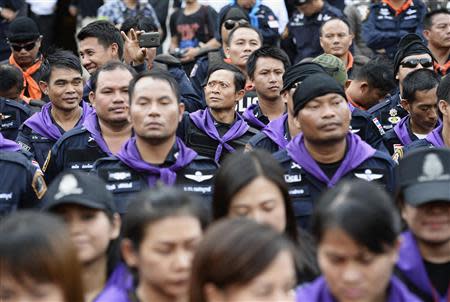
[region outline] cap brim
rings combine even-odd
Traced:
[[[21,34],[19,35],[15,35],[8,37],[8,41],[15,43],[18,42],[24,42],[33,41],[37,40],[40,36],[39,34]]]
[[[68,195],[58,200],[52,200],[52,201],[45,204],[44,203],[43,209],[49,211],[53,210],[56,206],[71,204],[78,205],[93,209],[102,210],[106,210],[105,206],[99,203],[94,202],[90,200],[87,200],[84,196],[76,195]]]
[[[409,186],[403,190],[405,201],[409,204],[413,206],[419,206],[423,204],[435,201],[445,201],[450,203],[450,185],[448,181],[443,181],[441,182],[433,182],[419,183]]]

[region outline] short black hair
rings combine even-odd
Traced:
[[[449,10],[445,8],[441,8],[441,9],[432,10],[425,15],[423,22],[424,29],[429,30],[432,26],[432,21],[433,17],[439,14],[445,14],[450,15],[450,11]]]
[[[323,27],[329,22],[338,20],[344,23],[348,27],[349,33],[349,34],[353,34],[353,31],[351,26],[350,25],[350,24],[346,18],[332,17],[332,18],[327,20],[321,24],[319,31],[319,35],[322,36]]]
[[[394,247],[401,230],[401,220],[397,210],[390,196],[378,185],[372,182],[360,180],[353,180],[351,181],[344,181],[327,191],[322,195],[317,203],[312,219],[312,232],[316,240],[317,244],[320,244],[327,230],[338,228],[347,233],[350,238],[363,247],[365,247],[371,252],[377,254],[385,253],[387,247]]]
[[[439,84],[437,92],[438,100],[443,100],[450,104],[450,76],[444,76],[441,80]]]
[[[389,93],[397,87],[397,84],[394,77],[393,68],[392,63],[386,59],[379,57],[377,57],[372,59],[357,70],[354,76],[355,80],[363,81],[367,82],[370,88],[374,89],[378,89],[385,94]]]
[[[108,21],[102,20],[98,20],[90,23],[81,29],[77,36],[78,41],[81,41],[87,38],[97,38],[99,43],[105,48],[110,47],[115,42],[118,46],[118,50],[119,58],[123,58],[123,54],[124,42],[120,32],[113,24]]]
[[[415,70],[407,75],[403,81],[401,94],[403,100],[404,98],[408,103],[412,104],[416,99],[416,92],[421,91],[427,91],[432,89],[438,86],[440,81],[439,77],[434,71],[427,69],[421,69]]]
[[[122,24],[121,27],[121,31],[125,32],[125,34],[129,34],[127,33],[132,29],[137,30],[141,30],[145,32],[156,32],[158,31],[158,27],[153,19],[149,17],[145,16],[138,16],[136,17],[130,17],[126,19],[125,20]]]
[[[228,36],[227,46],[228,45],[230,45],[231,40],[232,42],[232,37],[233,37],[235,32],[240,29],[245,28],[255,31],[258,35],[260,41],[262,46],[263,41],[263,37],[261,33],[258,29],[255,28],[250,25],[240,25],[231,30],[231,31]]]
[[[0,91],[5,92],[13,88],[13,87],[17,87],[18,91],[22,91],[24,82],[23,81],[23,75],[21,70],[17,67],[13,65],[7,64],[0,64]]]
[[[240,69],[233,65],[225,63],[221,63],[217,64],[214,64],[208,71],[208,73],[206,78],[203,84],[203,86],[205,86],[209,80],[210,76],[215,72],[219,70],[226,70],[232,72],[234,76],[234,82],[235,90],[236,92],[240,90],[245,89],[246,79],[245,75],[242,73]]]
[[[129,94],[129,100],[131,105],[132,103],[132,98],[135,88],[136,85],[138,81],[144,78],[151,78],[155,80],[158,80],[167,82],[171,88],[175,95],[177,99],[177,102],[180,102],[181,97],[180,93],[180,89],[177,81],[173,78],[171,74],[166,71],[162,70],[154,70],[150,71],[146,71],[141,73],[134,77],[130,83],[128,92]]]
[[[51,76],[52,71],[54,68],[69,69],[74,70],[80,73],[80,77],[82,74],[82,66],[79,57],[74,54],[73,52],[65,50],[56,50],[47,56],[44,60],[41,66],[41,72],[42,72],[40,80],[46,82],[48,82]]]
[[[250,79],[254,79],[254,74],[256,67],[257,59],[263,57],[268,58],[272,58],[280,61],[283,63],[285,71],[291,66],[289,58],[285,52],[279,48],[274,46],[263,46],[252,53],[249,57],[247,61],[247,73]]]
[[[129,204],[127,208],[127,212],[123,219],[122,230],[122,237],[128,239],[132,242],[135,249],[138,249],[145,238],[148,226],[157,221],[173,216],[191,216],[198,219],[203,229],[207,227],[208,222],[208,218],[205,211],[206,210],[198,199],[188,193],[176,188],[162,187],[158,187],[151,190],[144,191],[137,195]]]
[[[95,92],[99,75],[101,72],[117,70],[118,69],[126,70],[130,72],[130,73],[133,77],[137,74],[135,70],[130,65],[123,63],[119,61],[110,61],[96,70],[90,78],[90,81],[91,91]]]

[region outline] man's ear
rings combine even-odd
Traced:
[[[439,100],[438,105],[439,110],[443,116],[444,115],[447,116],[447,109],[449,105],[450,107],[449,103],[448,103],[444,100]]]
[[[180,102],[178,105],[179,109],[179,122],[181,122],[183,118],[183,116],[185,109],[185,104]]]
[[[347,90],[352,82],[352,80],[347,80],[344,85],[344,90]]]
[[[424,38],[428,41],[430,36],[430,31],[426,29],[424,31],[423,29],[423,34]]]
[[[46,95],[48,95],[48,83],[44,81],[39,81],[39,86],[42,92]]]
[[[243,89],[239,90],[237,93],[236,91],[235,98],[236,96],[236,101],[235,101],[236,103],[243,98],[245,94],[245,90]]]
[[[369,84],[365,81],[361,81],[359,86],[361,94],[366,94],[368,92],[369,88]]]
[[[401,99],[400,103],[403,108],[409,113],[410,113],[410,105],[405,99]]]
[[[111,51],[112,55],[117,57],[120,60],[121,59],[119,55],[119,50],[118,52],[119,47],[117,43],[113,43],[109,46],[111,47]]]
[[[227,45],[227,47],[225,47],[224,53],[226,58],[230,58],[230,49]]]
[[[136,267],[138,263],[137,251],[135,251],[134,245],[130,239],[125,238],[121,240],[121,242],[120,247],[122,256],[124,260],[129,267]]]
[[[95,97],[95,93],[92,91],[90,91],[88,97],[91,104],[94,109],[96,109],[95,104],[96,106]]]
[[[299,113],[297,113],[297,115],[293,117],[293,121],[295,126],[299,129],[301,129],[301,125],[299,119]]]

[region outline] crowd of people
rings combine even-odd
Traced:
[[[450,76],[450,14],[444,2],[423,2],[419,0],[379,0],[368,4],[338,0],[245,0],[208,2],[196,0],[175,1],[176,9],[169,17],[169,1],[73,0],[67,10],[78,19],[76,34],[77,53],[55,47],[55,1],[0,0],[1,25],[0,62],[0,301],[65,302],[294,302],[450,302]],[[160,46],[168,38],[169,50]]]

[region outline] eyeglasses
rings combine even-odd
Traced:
[[[31,50],[35,47],[36,43],[36,41],[34,41],[26,44],[22,44],[22,45],[10,43],[10,45],[13,49],[15,51],[19,52],[23,49],[27,50],[25,51],[29,51]]]
[[[241,26],[250,24],[249,23],[249,22],[245,20],[238,20],[240,21],[232,20],[226,20],[224,23],[225,29],[230,30],[237,26],[235,25]]]
[[[433,60],[429,58],[422,58],[420,59],[412,59],[406,60],[400,63],[400,65],[406,68],[416,68],[418,64],[422,64],[420,65],[424,68],[428,68],[433,66]]]

